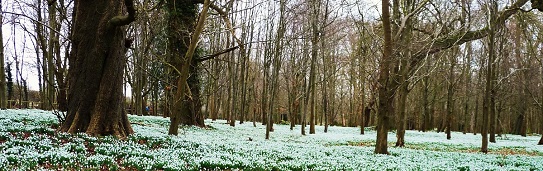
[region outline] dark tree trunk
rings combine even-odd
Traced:
[[[396,147],[404,147],[405,142],[406,118],[406,104],[407,96],[409,92],[408,87],[409,82],[408,81],[404,81],[400,87],[398,91],[398,110],[397,114],[396,123],[397,130],[396,135],[397,139],[396,143]],[[401,78],[402,80],[406,80],[406,78]]]
[[[2,110],[7,109],[7,105],[6,86],[6,78],[5,74],[4,57],[3,38],[3,33],[1,29],[0,30],[0,76],[0,109]],[[2,0],[0,0],[0,21],[3,21],[2,6]]]
[[[122,86],[125,63],[125,55],[126,50],[125,41],[125,31],[123,25],[127,25],[134,20],[135,11],[131,0],[125,0],[124,3],[116,0],[102,0],[98,1],[75,1],[73,35],[72,39],[73,47],[70,59],[69,75],[68,110],[66,120],[58,130],[70,133],[84,132],[92,136],[103,135],[114,135],[118,137],[125,137],[133,132],[123,107],[123,97]],[[128,10],[129,16],[115,16],[123,12],[125,4]]]
[[[485,90],[483,105],[483,119],[482,117],[483,122],[481,134],[482,136],[482,141],[481,152],[488,153],[488,143],[489,121],[489,115],[491,114],[493,105],[490,103],[494,102],[492,100],[493,93],[492,95],[493,83],[492,77],[493,69],[493,64],[496,56],[495,51],[495,28],[494,21],[495,20],[491,19],[490,30],[488,48],[488,59],[486,64],[487,68]],[[494,18],[497,8],[497,4],[493,3],[490,11],[490,18]]]
[[[371,117],[371,110],[372,112],[371,106],[374,104],[370,103],[367,107],[364,108],[364,127],[370,126],[369,125]]]
[[[514,132],[515,134],[523,136],[526,136],[526,126],[525,115],[522,113],[518,115],[515,123]]]
[[[175,68],[176,72],[174,72],[177,77],[172,84],[176,84],[177,86],[171,103],[173,104],[169,112],[174,112],[169,114],[171,123],[169,134],[177,135],[177,128],[179,124],[186,125],[205,126],[203,120],[203,116],[200,111],[201,106],[197,64],[198,60],[190,60],[185,58],[191,44],[191,34],[196,31],[197,11],[197,2],[193,2],[169,0],[166,3],[168,22],[169,59],[168,60]],[[185,65],[184,62],[188,60],[190,61],[188,70],[183,70]],[[186,80],[188,87],[182,90],[179,89]],[[182,78],[181,74],[185,74],[182,72],[188,72],[188,77]],[[194,53],[192,57],[194,59],[198,58],[198,54]]]
[[[431,122],[429,104],[428,98],[429,90],[428,86],[429,82],[429,76],[424,76],[423,79],[423,94],[422,98],[423,104],[423,120],[421,125],[421,129],[424,133],[425,132],[432,128],[430,128]]]
[[[377,136],[376,145],[374,153],[381,154],[389,154],[387,148],[387,142],[389,126],[391,121],[391,116],[394,112],[393,104],[394,96],[394,91],[395,89],[393,85],[394,81],[389,80],[389,74],[391,71],[390,67],[392,62],[392,58],[391,57],[393,48],[392,47],[391,30],[390,13],[389,8],[390,4],[389,0],[382,0],[382,18],[384,33],[384,44],[383,55],[380,63],[379,70],[379,78],[378,80],[380,85],[378,89],[379,93],[378,104],[378,113]]]
[[[447,92],[446,113],[447,111],[446,118],[446,129],[445,131],[447,135],[446,137],[449,141],[451,138],[451,134],[453,122],[454,104],[455,103],[453,97],[454,97],[455,87],[455,76],[454,69],[456,64],[456,60],[458,52],[458,48],[454,48],[453,52],[450,55],[450,60],[449,73],[447,85]]]
[[[187,82],[191,94],[185,96],[184,103],[183,107],[186,114],[181,116],[181,124],[186,125],[204,126],[204,117],[201,112],[202,105],[200,95],[200,82],[199,75],[198,64],[197,60],[193,60],[189,72],[190,73]]]

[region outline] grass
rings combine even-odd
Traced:
[[[256,128],[250,123],[229,127],[224,120],[215,121],[205,120],[209,128],[183,127],[179,136],[167,136],[168,119],[159,117],[128,116],[136,133],[125,140],[119,140],[113,137],[90,137],[82,133],[74,135],[54,132],[58,124],[55,117],[51,112],[35,110],[8,110],[0,112],[0,170],[543,170],[543,147],[535,145],[539,139],[538,135],[525,137],[510,135],[489,146],[491,154],[477,153],[480,141],[480,136],[453,133],[453,140],[446,140],[444,134],[406,131],[406,148],[388,148],[392,155],[379,155],[373,154],[375,131],[369,128],[364,135],[358,135],[358,128],[330,127],[328,133],[323,133],[323,127],[317,126],[317,134],[302,136],[298,127],[291,131],[288,125],[274,125],[275,129],[269,140],[264,140],[265,126],[258,124]],[[388,145],[392,146],[395,141],[394,133],[390,132]]]

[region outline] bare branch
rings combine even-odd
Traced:
[[[239,46],[234,46],[236,47],[232,47],[221,51],[214,54],[204,56],[195,60],[197,60],[197,62],[201,62],[212,59],[222,54],[224,54],[232,51],[239,48]]]
[[[477,40],[486,37],[490,32],[489,26],[485,26],[485,27],[478,30],[470,31],[460,31],[455,34],[450,35],[445,37],[438,38],[430,41],[426,43],[422,43],[422,46],[428,46],[426,47],[420,47],[428,50],[422,50],[414,55],[410,63],[411,67],[411,70],[414,70],[419,63],[427,56],[431,54],[437,53],[443,50],[451,48],[451,47],[460,45],[470,41]],[[514,14],[521,10],[521,7],[526,4],[530,0],[518,0],[513,4],[509,7],[507,7],[498,13],[496,27],[500,28],[505,26],[505,21]]]

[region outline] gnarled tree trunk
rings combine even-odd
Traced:
[[[93,136],[100,135],[114,135],[118,137],[125,137],[133,132],[123,107],[124,101],[122,90],[123,74],[126,59],[124,55],[128,46],[125,42],[125,31],[122,26],[126,25],[135,20],[135,11],[131,0],[120,1],[114,0],[97,0],[93,1],[75,1],[74,16],[73,39],[72,38],[73,47],[70,59],[69,76],[68,111],[66,120],[59,129],[60,131],[72,133],[83,132]],[[117,16],[125,10],[123,9],[127,9],[129,16]]]

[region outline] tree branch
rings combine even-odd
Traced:
[[[134,4],[132,0],[124,0],[124,3],[127,8],[128,15],[122,16],[123,15],[113,17],[113,18],[109,20],[108,24],[111,26],[117,26],[115,27],[127,25],[134,21],[135,21],[136,10],[135,9]]]
[[[209,7],[210,8],[216,11],[221,17],[225,23],[225,24],[240,47],[241,50],[244,50],[244,43],[236,36],[235,31],[228,17],[228,14],[218,6],[217,6],[214,4],[210,4]],[[194,3],[204,3],[204,0],[193,0]]]
[[[428,55],[437,53],[443,50],[449,49],[449,48],[463,44],[467,42],[480,39],[486,37],[490,31],[489,26],[485,26],[485,27],[478,30],[470,31],[460,31],[454,34],[448,36],[435,39],[430,41],[426,43],[422,43],[424,47],[421,47],[421,49],[425,49],[427,50],[422,50],[414,55],[410,63],[411,67],[410,73],[416,70],[416,66]],[[505,27],[505,21],[514,14],[521,10],[521,7],[526,4],[530,0],[519,0],[515,2],[515,3],[499,12],[496,25],[497,29]]]
[[[239,48],[239,46],[234,46],[236,47],[232,47],[221,51],[214,54],[204,56],[200,58],[196,59],[196,62],[201,62],[212,59],[216,57],[225,53],[227,53],[234,50]]]

